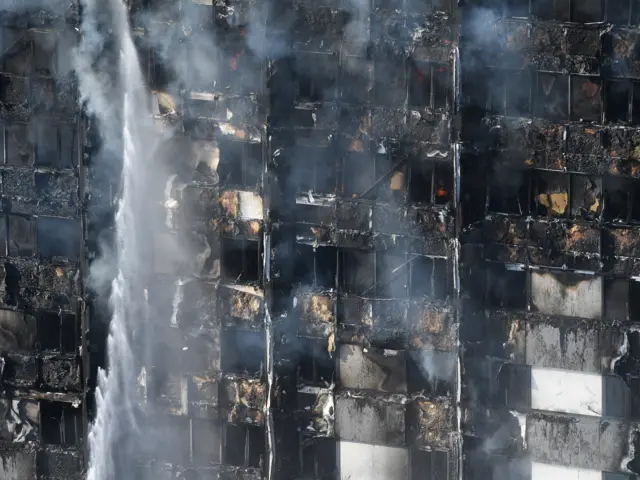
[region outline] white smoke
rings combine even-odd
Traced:
[[[80,95],[89,113],[97,119],[103,143],[102,158],[122,158],[121,188],[116,217],[116,243],[114,252],[103,252],[103,261],[91,272],[96,282],[104,281],[104,263],[115,265],[116,276],[111,283],[110,305],[112,316],[107,344],[108,366],[106,371],[100,370],[96,392],[96,417],[89,434],[90,454],[88,480],[121,479],[132,475],[127,442],[137,431],[138,392],[136,386],[136,359],[132,350],[132,335],[144,317],[144,284],[143,251],[145,228],[140,212],[143,205],[147,179],[145,174],[149,169],[154,147],[154,133],[147,91],[130,31],[126,7],[122,0],[83,0],[82,40],[75,56]]]

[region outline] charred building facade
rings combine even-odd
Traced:
[[[638,473],[640,336],[637,330],[640,284],[640,135],[640,58],[637,29],[640,4],[635,0],[475,0],[461,4],[448,0],[290,0],[264,3],[251,0],[140,0],[127,2],[141,67],[154,100],[153,116],[158,129],[172,132],[162,147],[178,166],[153,199],[162,226],[147,237],[149,273],[144,290],[148,356],[135,365],[140,404],[152,404],[168,440],[157,442],[139,460],[135,478],[439,480],[454,479],[632,479]],[[104,168],[96,124],[80,104],[71,52],[81,36],[82,5],[70,0],[26,8],[0,3],[0,119],[2,126],[0,245],[2,259],[0,479],[82,479],[88,467],[87,438],[95,408],[96,367],[105,364],[108,315],[98,293],[86,287],[90,271],[111,229],[120,165]],[[176,245],[188,245],[189,259],[175,254]]]

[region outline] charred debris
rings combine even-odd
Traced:
[[[159,408],[182,438],[167,455],[140,459],[140,470],[159,478],[316,479],[536,479],[585,472],[619,480],[638,474],[640,338],[636,325],[640,317],[640,134],[640,62],[637,25],[640,5],[634,0],[474,1],[461,5],[441,0],[306,1],[142,0],[129,2],[140,56],[155,100],[157,124],[180,132],[169,145],[187,164],[168,184],[157,210],[166,217],[166,231],[149,240],[154,273],[146,293],[158,312],[173,312],[157,320],[163,343],[138,378],[141,398]],[[109,231],[116,184],[91,162],[97,146],[95,127],[79,106],[68,50],[76,41],[79,10],[71,0],[16,13],[0,7],[0,120],[2,127],[0,242],[1,263],[0,361],[0,478],[80,479],[86,467],[86,441],[97,365],[104,365],[105,322],[99,302],[86,286],[88,266]],[[185,55],[192,62],[216,62],[211,75],[186,61],[183,72],[171,71],[165,56],[182,54],[205,39],[216,44],[216,59]],[[198,275],[182,276],[182,266],[168,263],[163,236],[187,239],[197,253],[189,262]],[[156,28],[168,40],[163,51],[148,40]],[[173,16],[177,4],[188,16]],[[580,395],[556,389],[566,384]]]

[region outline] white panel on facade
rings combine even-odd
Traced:
[[[584,469],[572,468],[554,465],[550,465],[541,463],[533,462],[531,468],[531,480],[602,480],[602,475],[601,471]]]
[[[531,409],[591,416],[602,416],[602,375],[570,371],[549,369],[531,368]]]
[[[538,311],[545,314],[589,318],[595,319],[600,317],[602,312],[602,278],[597,276],[581,275],[566,273],[531,272],[531,304]]]
[[[409,459],[408,450],[404,448],[381,446],[360,443],[339,441],[339,458],[340,480],[407,480],[409,471]]]

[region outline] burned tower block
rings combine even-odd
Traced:
[[[463,8],[461,51],[461,293],[462,397],[465,479],[634,478],[639,471],[637,456],[638,428],[637,362],[638,340],[635,326],[638,320],[635,248],[639,231],[636,163],[635,30],[636,2],[511,1],[498,5],[482,1],[471,2]]]
[[[128,1],[141,62],[154,98],[157,127],[177,131],[168,148],[184,162],[156,199],[162,226],[149,244],[149,263],[153,268],[145,295],[152,307],[154,351],[137,373],[142,401],[151,404],[179,442],[140,461],[140,478],[447,480],[633,479],[640,472],[638,382],[640,375],[640,282],[640,172],[638,22],[640,4],[635,0],[516,0],[494,1],[342,0],[259,2],[248,0]],[[98,254],[99,239],[112,228],[107,213],[118,185],[102,181],[93,158],[97,134],[79,106],[68,50],[77,43],[78,7],[15,13],[0,5],[1,209],[0,393],[0,479],[69,479],[82,477],[97,365],[105,365],[103,310],[85,287],[88,263]],[[191,254],[174,262],[176,238]],[[211,59],[195,54],[202,45],[215,45]]]
[[[13,4],[6,2],[0,8],[0,198],[0,453],[0,478],[12,479],[53,478],[79,478],[84,464],[84,445],[87,427],[87,384],[85,374],[89,367],[87,339],[87,310],[84,293],[85,263],[82,199],[84,195],[82,143],[84,124],[81,118],[70,60],[66,54],[76,43],[77,8],[70,1],[61,8],[37,8],[26,11],[11,10]]]

